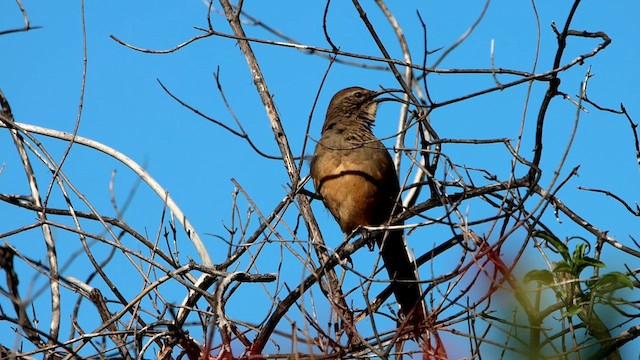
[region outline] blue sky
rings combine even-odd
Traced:
[[[216,70],[231,107],[257,146],[265,153],[279,155],[270,126],[239,48],[233,40],[211,37],[192,44],[172,54],[154,55],[133,51],[111,40],[111,35],[144,49],[169,49],[200,33],[195,27],[206,27],[206,6],[200,1],[114,1],[85,3],[87,42],[87,76],[79,135],[107,144],[145,166],[149,173],[170,192],[209,247],[214,263],[223,260],[227,250],[211,234],[228,237],[224,227],[230,222],[234,178],[266,214],[286,195],[289,179],[281,162],[258,157],[245,142],[189,111],[168,97],[156,80],[160,80],[178,97],[214,119],[237,128],[218,92],[213,75]],[[16,121],[71,132],[78,114],[83,65],[82,30],[79,3],[28,2],[24,4],[32,24],[42,29],[0,36],[0,87],[11,104]],[[578,132],[560,177],[565,178],[573,167],[580,165],[579,176],[566,185],[560,196],[566,204],[579,210],[580,215],[630,247],[629,235],[637,237],[637,220],[612,200],[598,194],[579,192],[577,186],[606,188],[634,205],[640,178],[627,119],[588,108],[590,113],[582,113]],[[637,16],[640,5],[636,1],[583,2],[572,25],[573,30],[604,31],[613,39],[611,45],[597,56],[563,74],[560,90],[575,97],[589,65],[594,76],[590,81],[589,96],[604,106],[616,108],[622,102],[637,122],[640,78]],[[492,39],[496,67],[532,71],[537,29],[531,2],[493,1],[475,32],[440,64],[440,68],[489,68]],[[295,156],[300,156],[312,104],[328,65],[326,59],[289,48],[253,44]],[[526,86],[519,86],[439,109],[432,114],[431,122],[442,138],[516,138],[525,102]],[[427,25],[429,50],[448,47],[458,39],[478,17],[485,3],[460,1],[429,1],[412,4],[389,4],[404,30],[415,62],[422,63],[423,33],[416,12],[417,8]],[[63,169],[76,186],[104,215],[115,216],[110,203],[109,181],[116,170],[115,196],[121,205],[138,179],[125,166],[97,152],[75,145]],[[245,1],[245,11],[302,43],[328,49],[321,27],[324,2]],[[349,85],[398,87],[390,72],[362,69],[336,64],[330,70],[311,123],[310,139],[318,139],[325,109],[333,93]],[[350,2],[335,2],[329,14],[328,29],[341,50],[380,56]],[[558,98],[552,104],[547,130],[544,182],[550,179],[570,136],[576,106]],[[541,37],[537,72],[549,71],[556,44],[550,25],[554,21],[562,28],[572,1],[537,2]],[[160,222],[163,201],[143,185],[138,188],[125,217],[139,231],[154,239]],[[429,74],[430,93],[436,101],[443,101],[495,85],[491,76]],[[0,193],[25,194],[29,191],[13,143],[5,131],[0,131]],[[458,164],[488,168],[500,174],[511,161],[498,146],[457,146],[446,147],[447,154]],[[35,221],[35,215],[0,203],[0,234]],[[35,231],[4,239],[37,260],[45,260],[44,246]],[[328,245],[335,246],[343,239],[337,226],[318,201],[313,204]],[[131,296],[138,292],[140,283],[128,279],[132,270],[123,258],[106,266]],[[390,30],[373,4],[363,2],[394,58],[402,57]],[[375,132],[382,137],[395,133],[397,105],[382,105]],[[22,26],[22,18],[14,2],[0,3],[0,30]],[[571,39],[562,63],[593,50],[599,39]],[[545,218],[561,236],[587,235],[561,216],[556,222],[550,211]],[[62,258],[81,248],[76,236],[59,230],[57,241]],[[533,85],[526,125],[530,127],[547,84]],[[246,296],[236,295],[231,313],[249,310],[252,291],[262,291],[259,285],[248,285]],[[303,274],[299,262],[283,263],[291,277],[280,280],[295,286]],[[39,138],[57,160],[62,156],[66,144],[52,139]],[[183,233],[178,233],[182,259],[196,256]],[[246,25],[245,30],[250,37],[280,40],[260,28]],[[76,261],[67,274],[82,279],[87,278],[86,263]],[[447,239],[446,230],[425,231],[431,241],[427,248]],[[215,30],[231,32],[225,20],[218,14],[211,15]],[[42,280],[30,283],[31,272],[21,282],[25,292],[44,286]],[[278,263],[265,261],[255,271],[276,272]],[[41,165],[35,167],[45,190],[50,176]],[[59,192],[53,194],[51,206],[65,207]],[[238,214],[245,218],[248,204],[240,197]],[[295,209],[289,211],[285,220],[291,226],[296,223]],[[525,134],[523,149],[531,148],[532,138]],[[135,249],[142,247],[126,237],[123,242]],[[253,214],[249,232],[257,226],[257,216]],[[179,293],[169,302],[180,302],[184,294]],[[622,270],[622,263],[609,262],[614,269]],[[6,334],[10,327],[0,324],[0,334]],[[314,144],[311,140],[304,155],[310,155]],[[438,52],[428,57],[429,65],[439,56]],[[477,208],[465,208],[473,219]],[[515,79],[501,74],[502,82]],[[47,318],[39,319],[46,330]],[[38,298],[46,304],[46,293]],[[76,198],[80,210],[87,210]],[[9,303],[0,302],[6,312]]]

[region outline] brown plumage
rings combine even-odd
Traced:
[[[401,210],[399,199],[400,188],[392,158],[381,142],[372,133],[378,103],[375,98],[382,93],[358,87],[352,87],[339,91],[330,101],[322,131],[322,135],[316,147],[311,164],[311,174],[317,192],[322,196],[324,204],[335,218],[344,233],[348,235],[359,226],[377,226],[387,224],[392,215],[398,214]],[[391,230],[376,235],[375,239],[381,251],[381,256],[393,285],[393,290],[400,307],[401,312],[405,317],[409,316],[410,323],[417,325],[424,323],[426,313],[416,271],[403,238],[403,230]]]

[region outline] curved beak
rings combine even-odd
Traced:
[[[373,101],[378,103],[386,101],[396,101],[399,99],[396,97],[384,97],[380,98],[379,96],[386,94],[393,93],[402,93],[405,91],[402,89],[383,89],[376,92],[375,93]]]

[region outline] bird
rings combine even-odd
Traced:
[[[381,95],[388,91],[374,91],[359,87],[349,87],[337,92],[330,101],[323,126],[310,165],[310,174],[316,190],[326,207],[333,216],[346,236],[351,235],[353,231],[365,226],[390,225],[388,221],[402,211],[399,182],[394,163],[388,151],[372,131]],[[396,228],[378,232],[362,232],[364,236],[371,236],[379,247],[382,260],[387,271],[403,319],[414,326],[414,331],[425,322],[426,314],[417,272],[403,235],[403,230]],[[402,225],[396,222],[391,225]]]

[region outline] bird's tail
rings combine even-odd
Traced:
[[[408,248],[403,238],[403,230],[389,230],[379,237],[377,241],[380,248],[382,259],[392,282],[393,290],[397,301],[400,307],[400,312],[405,318],[408,325],[413,325],[415,330],[418,332],[420,328],[424,328],[426,321],[426,310],[423,299],[421,287],[418,281],[419,280],[417,271]]]

